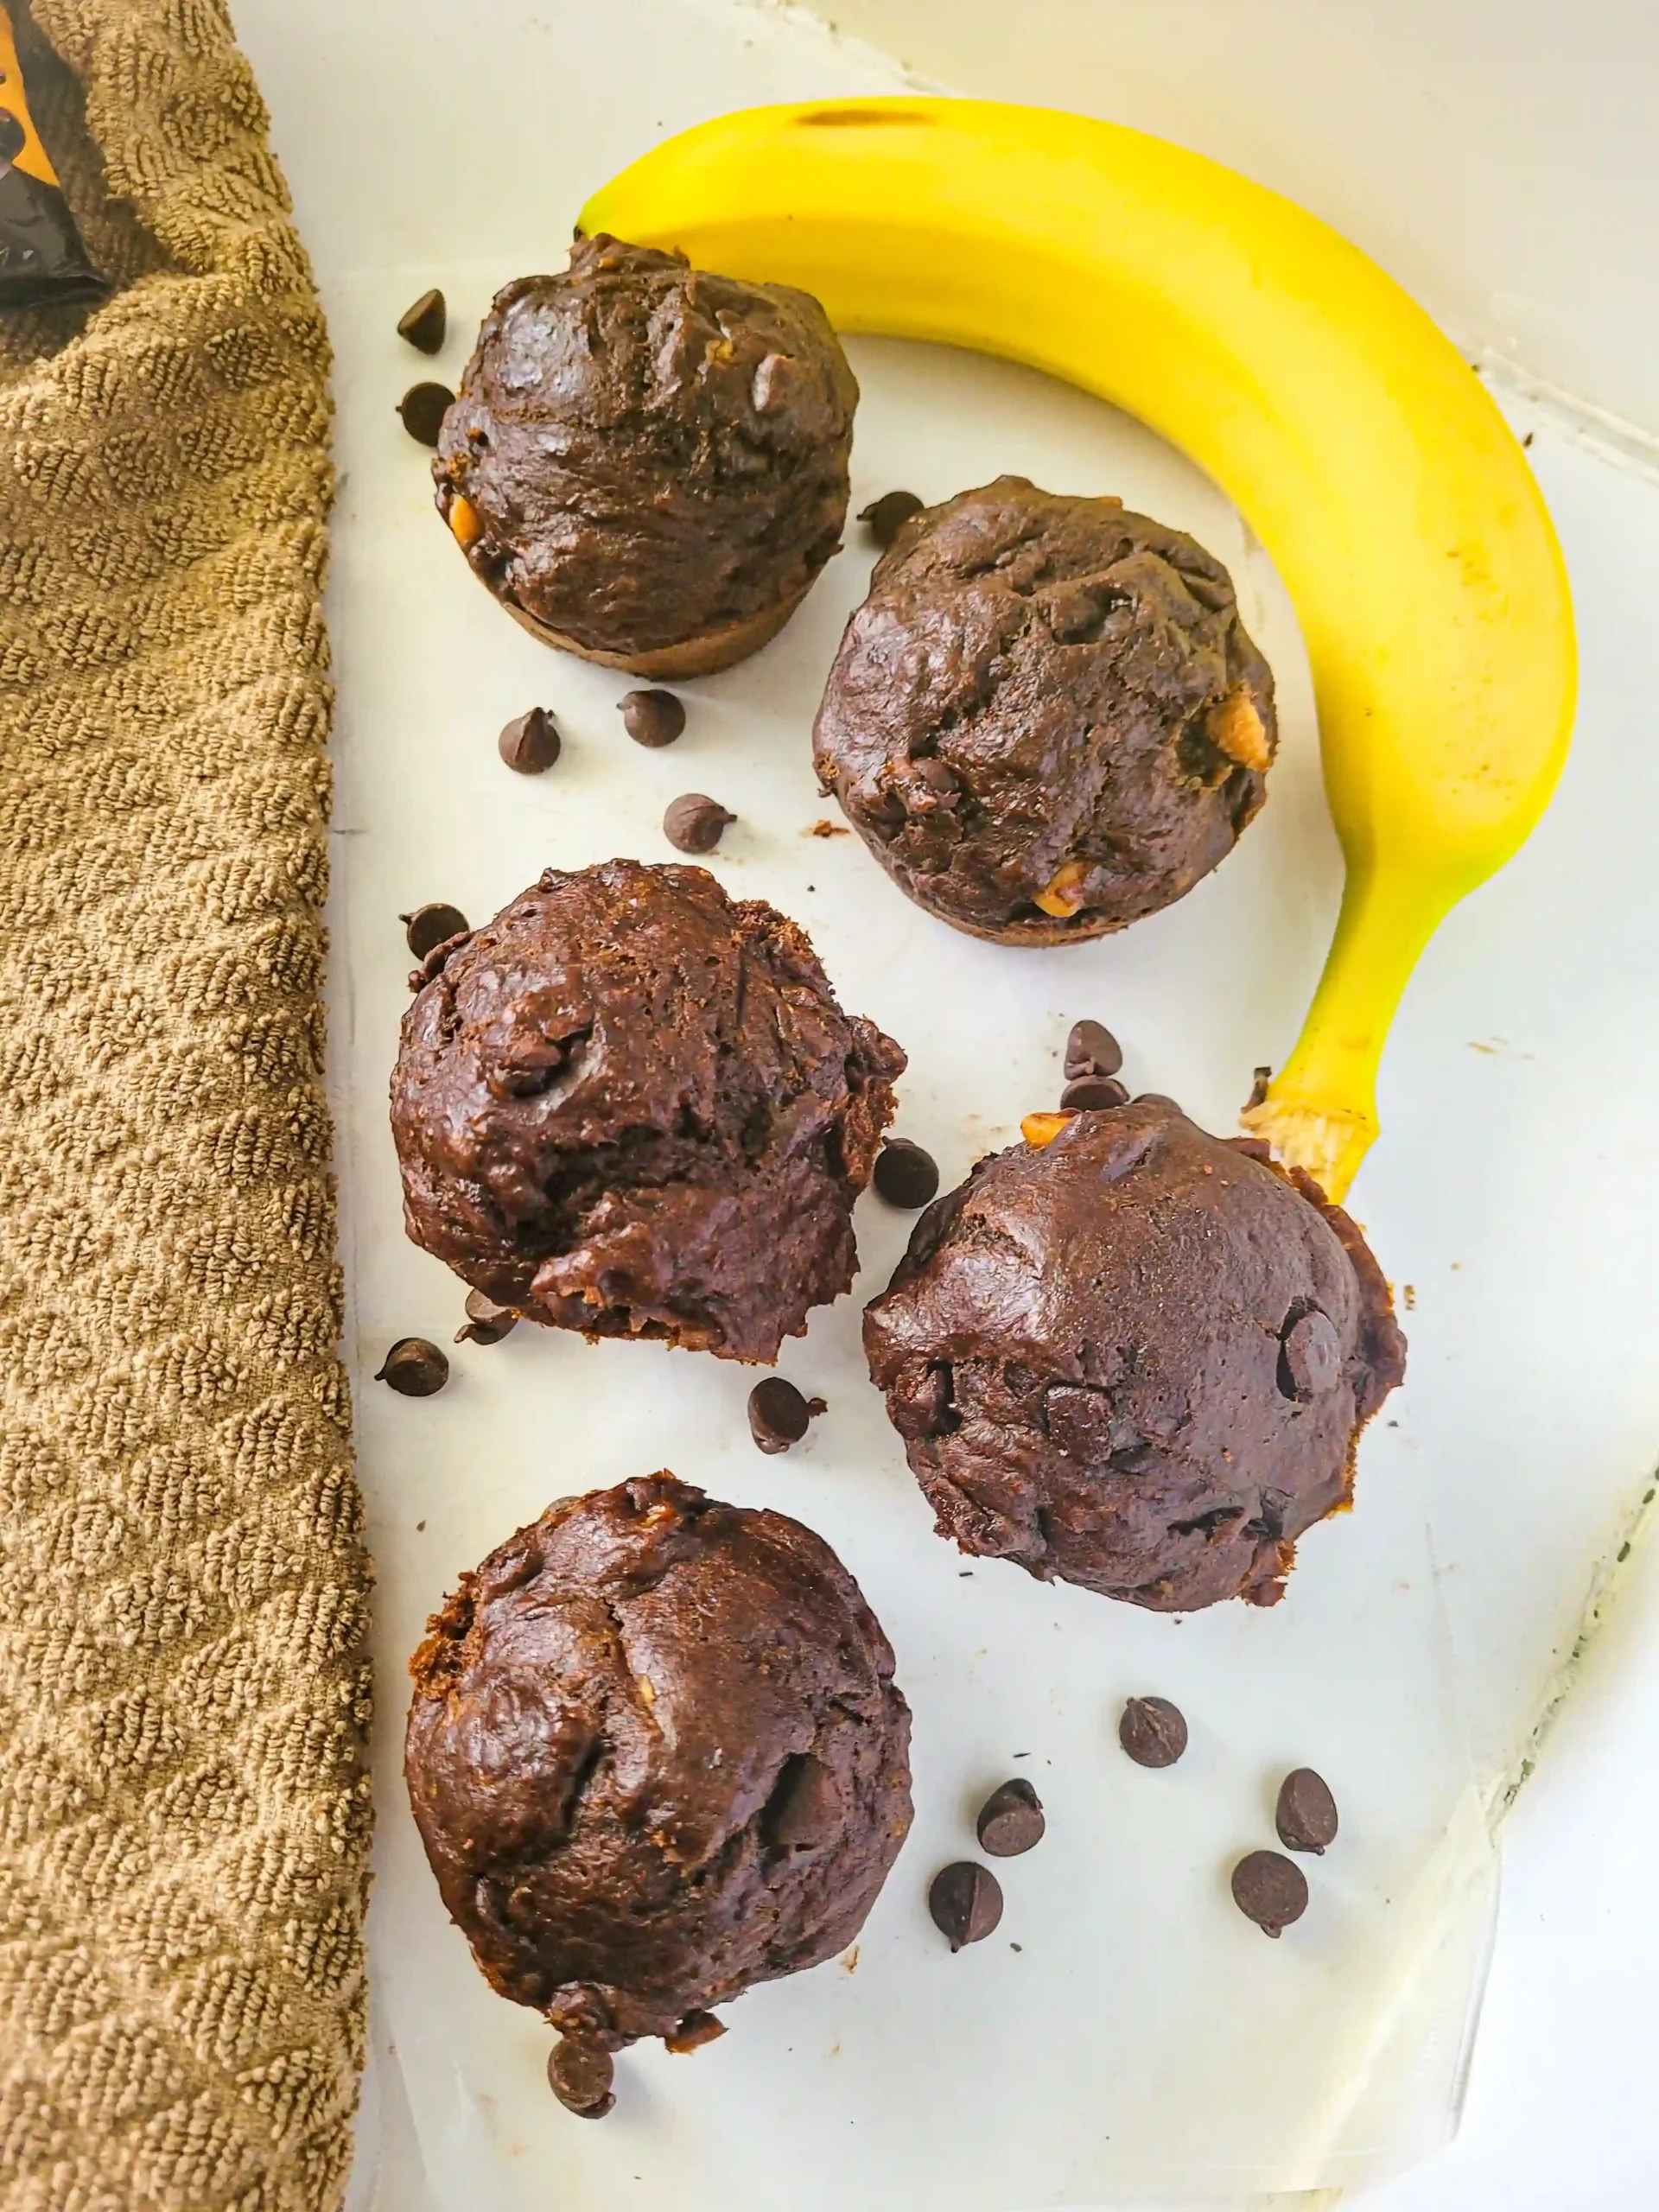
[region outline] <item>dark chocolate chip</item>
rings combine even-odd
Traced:
[[[1279,1384],[1285,1395],[1307,1402],[1332,1388],[1340,1377],[1343,1365],[1339,1338],[1330,1319],[1317,1309],[1304,1313],[1293,1323],[1283,1337],[1279,1370]]]
[[[1265,1103],[1273,1073],[1271,1066],[1264,1065],[1255,1067],[1252,1088],[1243,1109],[1248,1112]]]
[[[1130,1097],[1127,1087],[1115,1078],[1085,1076],[1069,1080],[1061,1092],[1060,1107],[1066,1110],[1109,1110],[1126,1104]]]
[[[680,851],[695,855],[711,852],[720,842],[724,829],[738,817],[704,794],[690,793],[674,799],[664,813],[663,827],[669,842]]]
[[[437,447],[444,417],[454,401],[454,395],[448,387],[435,382],[420,382],[410,387],[398,404],[397,411],[410,436],[430,448]]]
[[[414,1338],[397,1340],[372,1379],[383,1381],[400,1395],[418,1397],[429,1396],[443,1388],[449,1376],[449,1363],[444,1351],[428,1340]]]
[[[482,1292],[475,1289],[470,1292],[465,1302],[466,1323],[454,1339],[457,1344],[469,1341],[483,1345],[493,1344],[507,1336],[520,1319],[517,1310],[499,1305]]]
[[[1284,1929],[1301,1917],[1309,1902],[1308,1883],[1299,1866],[1279,1853],[1259,1849],[1246,1855],[1234,1868],[1231,1878],[1232,1895],[1240,1910],[1270,1936],[1277,1938]]]
[[[673,2033],[664,2038],[665,2048],[671,2053],[684,2055],[691,2053],[724,2035],[727,2030],[711,2012],[696,2007],[684,2016]]]
[[[1137,1764],[1152,1769],[1167,1768],[1179,1759],[1188,1745],[1188,1730],[1185,1717],[1173,1703],[1160,1696],[1132,1698],[1126,1705],[1119,1724],[1119,1738],[1122,1749]]]
[[[1040,1800],[1030,1782],[1016,1777],[1000,1786],[989,1797],[979,1813],[976,1829],[981,1847],[990,1855],[1005,1858],[1020,1855],[1033,1848],[1043,1837],[1046,1826]]]
[[[929,1891],[929,1910],[937,1927],[949,1938],[953,1953],[992,1934],[1001,1921],[1003,1902],[1001,1886],[994,1874],[976,1863],[963,1861],[946,1866],[934,1878]]]
[[[766,1840],[772,1849],[801,1851],[815,1849],[838,1833],[842,1814],[842,1793],[833,1774],[821,1761],[807,1753],[787,1759],[762,1820]]]
[[[1065,1052],[1065,1071],[1068,1080],[1086,1076],[1105,1078],[1118,1075],[1123,1065],[1123,1052],[1115,1036],[1102,1023],[1090,1020],[1077,1020],[1069,1033]]]
[[[575,2115],[589,2119],[601,2119],[612,2111],[616,2101],[613,2088],[614,2069],[611,2052],[600,2044],[563,2037],[555,2046],[547,2062],[548,2081],[557,2100]]]
[[[415,957],[423,961],[430,952],[450,938],[467,931],[469,925],[465,916],[453,905],[434,901],[397,918],[405,924],[407,946]]]
[[[763,1453],[774,1454],[784,1452],[805,1435],[814,1408],[793,1384],[779,1376],[769,1376],[753,1388],[747,1403],[752,1438]],[[822,1411],[822,1402],[814,1402]]]
[[[903,524],[923,510],[925,503],[913,493],[897,489],[880,497],[859,512],[858,520],[865,524],[873,541],[884,550],[892,545]]]
[[[501,730],[497,744],[501,758],[508,766],[521,774],[537,774],[547,771],[559,758],[563,742],[556,722],[545,709],[537,705],[507,723]]]
[[[1148,1092],[1136,1095],[1134,1103],[1138,1104],[1151,1103],[1166,1107],[1178,1113],[1183,1111],[1178,1101],[1166,1094]]]
[[[619,702],[627,735],[639,745],[655,750],[676,742],[685,728],[686,713],[683,702],[673,693],[664,689],[632,690]]]
[[[874,1190],[887,1203],[900,1210],[912,1211],[925,1207],[938,1193],[941,1177],[936,1161],[925,1149],[908,1139],[886,1137],[874,1165],[872,1179]]]
[[[397,325],[398,334],[422,353],[431,355],[440,352],[447,334],[447,305],[442,291],[435,288],[425,292],[403,314]]]
[[[1280,1789],[1275,1810],[1275,1827],[1281,1840],[1288,1849],[1321,1855],[1338,1834],[1338,1813],[1332,1794],[1324,1779],[1313,1769],[1296,1769],[1287,1776]]]

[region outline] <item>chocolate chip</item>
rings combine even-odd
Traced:
[[[937,1927],[949,1938],[953,1953],[992,1934],[1001,1921],[1003,1902],[1001,1886],[994,1874],[973,1861],[948,1865],[934,1878],[929,1891],[929,1910]]]
[[[1273,1072],[1271,1066],[1264,1065],[1255,1067],[1252,1088],[1243,1110],[1247,1112],[1255,1109],[1265,1103]]]
[[[616,2101],[613,2088],[614,2069],[611,2053],[601,2045],[565,2037],[556,2044],[547,2061],[548,2081],[555,2094],[569,2111],[583,2118],[600,2119],[612,2112]]]
[[[696,2007],[684,2016],[673,2033],[664,2038],[665,2049],[672,2053],[684,2055],[691,2053],[724,2035],[727,2030],[711,2012]]]
[[[1179,1114],[1183,1111],[1178,1101],[1166,1094],[1148,1092],[1136,1095],[1133,1103],[1139,1104],[1149,1103],[1164,1106]]]
[[[399,1395],[423,1398],[442,1389],[449,1376],[449,1363],[443,1351],[428,1340],[412,1337],[395,1342],[372,1379],[385,1382]]]
[[[397,325],[398,334],[422,353],[431,355],[440,352],[447,333],[447,304],[442,291],[435,288],[425,292],[403,314]]]
[[[1305,1402],[1321,1395],[1339,1381],[1343,1366],[1340,1343],[1336,1329],[1326,1315],[1316,1309],[1300,1315],[1284,1333],[1279,1365],[1279,1387],[1285,1395]]]
[[[1119,1074],[1123,1064],[1122,1050],[1112,1033],[1098,1021],[1083,1019],[1073,1025],[1067,1039],[1065,1053],[1065,1071],[1068,1080],[1082,1077],[1111,1077]]]
[[[675,799],[665,810],[663,827],[669,842],[678,850],[693,855],[711,852],[720,842],[724,829],[738,818],[707,795],[690,792]]]
[[[822,1762],[807,1753],[787,1759],[763,1818],[763,1832],[768,1846],[776,1850],[810,1850],[820,1846],[837,1832],[842,1818],[842,1795],[834,1776]]]
[[[434,901],[397,918],[405,924],[407,946],[415,957],[423,961],[431,951],[454,936],[466,932],[469,926],[466,918],[454,905]]]
[[[794,1385],[779,1376],[768,1376],[753,1388],[747,1403],[752,1438],[763,1453],[774,1454],[784,1452],[805,1435],[815,1407],[822,1411],[822,1401],[809,1402]]]
[[[1270,1936],[1277,1938],[1284,1928],[1300,1919],[1308,1906],[1309,1892],[1306,1877],[1294,1862],[1275,1851],[1258,1850],[1247,1854],[1234,1868],[1231,1878],[1232,1895],[1240,1910]]]
[[[1135,1764],[1149,1769],[1163,1769],[1180,1759],[1188,1745],[1188,1729],[1184,1715],[1175,1705],[1162,1697],[1132,1698],[1126,1705],[1119,1724],[1119,1738],[1122,1749]]]
[[[661,689],[631,690],[619,702],[627,735],[639,745],[655,750],[676,742],[684,730],[687,715],[683,702],[672,692]]]
[[[1116,1079],[1085,1076],[1068,1081],[1061,1092],[1060,1107],[1067,1110],[1109,1110],[1128,1103],[1129,1096],[1127,1087]]]
[[[545,709],[537,705],[506,724],[500,732],[497,747],[504,763],[518,773],[539,774],[550,768],[558,760],[563,744],[556,722]]]
[[[482,1292],[475,1289],[470,1292],[465,1302],[466,1325],[455,1334],[455,1343],[472,1342],[483,1345],[493,1344],[505,1337],[515,1326],[520,1316],[515,1309],[499,1305]]]
[[[1015,1778],[1000,1786],[988,1798],[978,1815],[976,1830],[981,1847],[995,1857],[1014,1857],[1029,1851],[1043,1838],[1046,1825],[1039,1798],[1030,1783],[1022,1778]]]
[[[426,447],[437,447],[444,417],[454,401],[454,395],[448,387],[435,382],[420,382],[408,389],[397,408],[407,433]]]
[[[1281,1840],[1289,1849],[1322,1855],[1326,1847],[1335,1840],[1339,1826],[1338,1809],[1332,1792],[1324,1779],[1313,1769],[1296,1769],[1287,1776],[1280,1789],[1275,1810],[1275,1827]]]
[[[938,1193],[941,1176],[936,1161],[925,1149],[908,1139],[887,1137],[873,1168],[872,1186],[887,1203],[900,1210],[913,1211],[926,1206]]]
[[[858,520],[865,524],[873,541],[884,550],[891,546],[903,525],[912,517],[923,511],[925,503],[913,493],[897,489],[880,497],[859,512]]]

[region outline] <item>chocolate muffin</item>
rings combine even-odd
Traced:
[[[782,285],[757,285],[692,269],[683,256],[626,245],[604,235],[576,242],[565,275],[523,277],[497,295],[442,427],[434,466],[438,505],[478,576],[518,620],[545,641],[613,667],[667,680],[726,668],[753,652],[781,628],[838,544],[849,496],[848,463],[858,386],[821,307],[810,296]]]
[[[849,1288],[857,1259],[850,1213],[870,1174],[906,1055],[872,1023],[842,1013],[804,931],[762,901],[733,901],[702,868],[618,860],[570,874],[552,868],[486,925],[438,946],[418,972],[391,1087],[408,1234],[497,1304],[591,1336],[645,1336],[747,1361],[774,1360],[784,1336],[803,1332],[808,1311]]]
[[[874,569],[869,596],[849,620],[816,720],[814,752],[820,780],[894,880],[925,909],[964,931],[1004,944],[1046,945],[1097,937],[1171,905],[1218,864],[1263,803],[1276,741],[1272,676],[1243,626],[1228,571],[1192,539],[1106,499],[1061,497],[1007,475],[913,517]]]
[[[965,1183],[923,1214],[889,1289],[867,1308],[864,1339],[872,1372],[943,1534],[972,1554],[1010,1558],[1042,1580],[1056,1576],[1158,1611],[1188,1611],[1239,1595],[1260,1605],[1278,1601],[1301,1532],[1351,1500],[1357,1433],[1403,1376],[1405,1351],[1386,1283],[1357,1227],[1300,1170],[1281,1171],[1258,1142],[1211,1138],[1166,1102],[1144,1099],[1118,1109],[1072,1115],[1047,1145],[1022,1144],[980,1162]]]
[[[852,1578],[823,1540],[786,1516],[720,1504],[664,1472],[555,1504],[462,1579],[415,1656],[404,1768],[415,1817],[445,1903],[494,1989],[543,2012],[568,2037],[609,2049],[649,2036],[699,2039],[711,2024],[689,2020],[753,1986],[828,1960],[857,1936],[910,1827],[909,1709],[893,1681],[893,1654]]]

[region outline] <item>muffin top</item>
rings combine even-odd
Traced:
[[[842,1012],[803,930],[763,901],[734,901],[703,868],[618,860],[573,873],[550,869],[486,926],[435,950],[404,1020],[391,1103],[410,1236],[482,1292],[536,1319],[596,1335],[649,1336],[741,1359],[771,1360],[813,1306],[849,1289],[856,1260],[850,1209],[868,1179],[905,1054],[872,1023]]]
[[[814,753],[821,782],[901,888],[929,912],[969,932],[1009,944],[1055,944],[1116,930],[1179,899],[1224,857],[1262,803],[1277,738],[1271,674],[1243,628],[1228,571],[1192,539],[1108,499],[1060,497],[1007,475],[912,518],[874,570],[868,597],[849,620],[816,720]]]
[[[519,278],[496,296],[443,426],[434,467],[440,509],[449,519],[458,496],[468,502],[477,525],[467,558],[500,599],[586,650],[618,655],[657,651],[750,620],[803,592],[836,548],[845,512],[856,382],[821,307],[808,295],[785,286],[753,284],[693,269],[683,257],[600,237],[576,241],[565,274]]]

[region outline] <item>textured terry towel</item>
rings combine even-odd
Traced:
[[[321,1057],[328,659],[321,609],[330,478],[326,334],[251,76],[216,0],[37,0],[19,29],[33,106],[96,260],[122,288],[106,307],[0,321],[0,2207],[18,2212],[321,2212],[340,2195],[362,2044],[366,1576],[351,1456]]]

